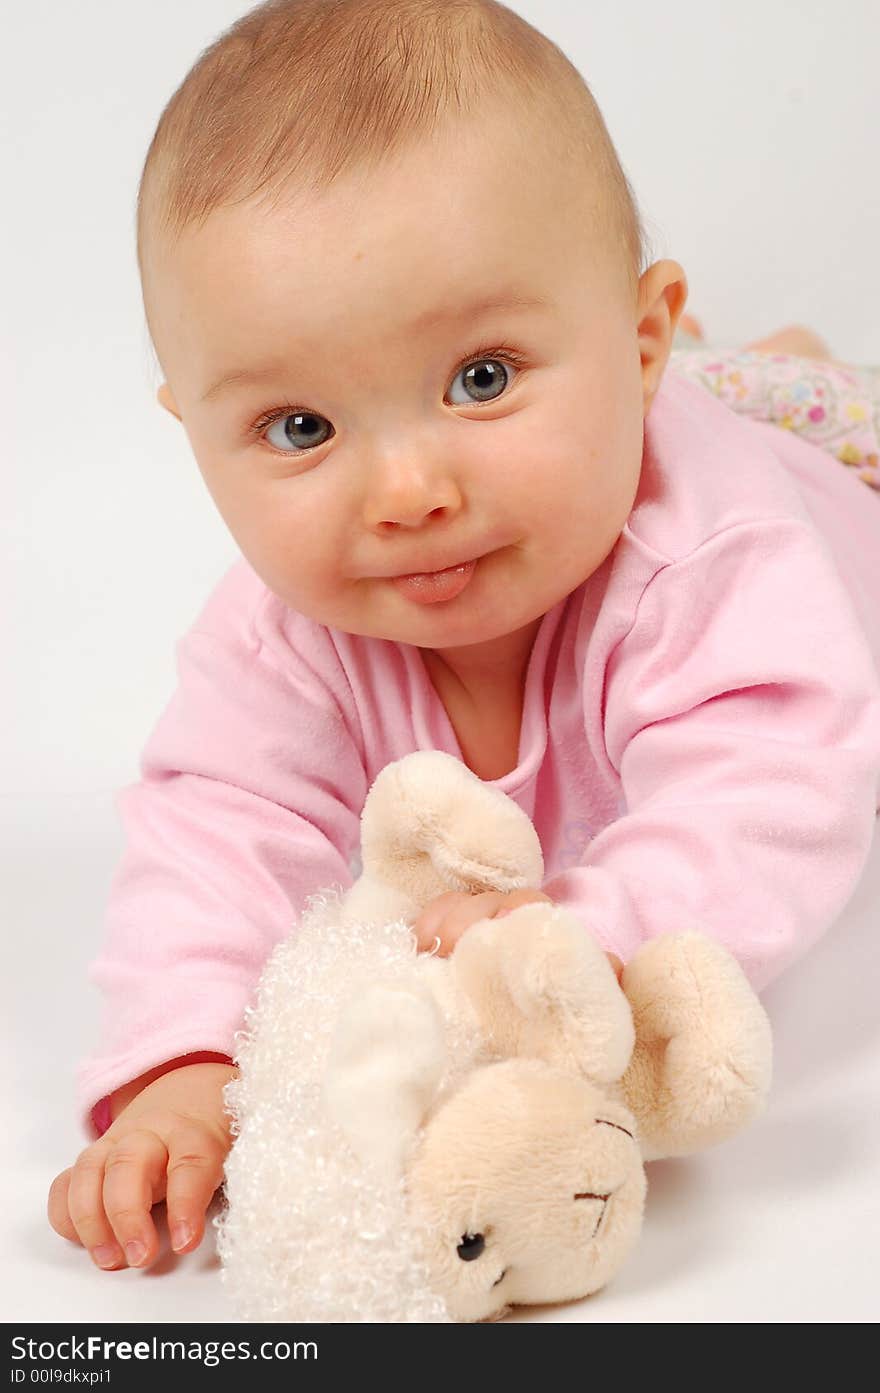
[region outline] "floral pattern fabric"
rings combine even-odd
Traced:
[[[736,412],[792,431],[834,456],[872,489],[880,490],[880,366],[857,366],[778,353],[718,348],[679,332],[675,337],[669,364],[680,374],[706,388]]]

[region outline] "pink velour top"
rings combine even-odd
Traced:
[[[494,782],[534,821],[545,856],[544,892],[574,910],[604,947],[628,961],[643,941],[665,932],[696,928],[726,945],[759,991],[810,948],[839,915],[858,883],[871,848],[880,792],[880,498],[831,456],[780,428],[743,418],[669,367],[646,419],[642,476],[633,509],[613,550],[595,572],[544,616],[529,659],[517,767]],[[157,1065],[198,1050],[236,1055],[234,1039],[270,951],[292,929],[308,895],[333,884],[348,888],[358,871],[359,817],[370,785],[385,764],[418,749],[439,749],[463,758],[454,731],[415,646],[330,629],[286,607],[241,559],[227,571],[176,648],[179,684],[142,750],[140,779],[116,795],[127,843],[111,885],[104,942],[88,973],[105,1000],[100,1040],[78,1069],[77,1113],[90,1141],[109,1125],[108,1094]]]

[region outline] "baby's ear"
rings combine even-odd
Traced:
[[[406,1153],[436,1093],[447,1062],[445,1028],[436,1002],[426,987],[375,985],[343,1005],[330,1047],[324,1086],[324,1102],[330,1116],[339,1126],[360,1159],[400,1176]]]
[[[167,382],[163,382],[158,389],[157,394],[157,398],[161,406],[162,406],[179,420],[182,420],[182,418]]]

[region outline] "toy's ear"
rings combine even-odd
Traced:
[[[408,1149],[436,1093],[447,1062],[444,1024],[437,1005],[427,987],[375,985],[344,1004],[332,1039],[324,1084],[324,1100],[329,1116],[339,1125],[353,1149],[364,1162],[381,1167],[389,1176],[401,1174]]]
[[[766,1107],[772,1076],[772,1032],[768,1016],[739,963],[724,946],[699,932],[687,930],[676,934],[664,934],[642,944],[623,972],[621,984],[631,1007],[636,1036],[632,1059],[621,1081],[625,1101],[638,1120],[643,1159],[650,1160],[689,1154],[727,1139],[753,1121]]]
[[[431,898],[450,890],[473,893],[493,889],[506,892],[542,884],[544,866],[539,838],[530,819],[514,800],[497,788],[480,780],[462,761],[440,750],[414,751],[382,768],[368,792],[361,816],[361,851],[364,879],[374,894],[378,886],[388,886],[398,897],[391,902],[396,916],[407,901],[417,914]],[[363,890],[356,896],[349,892],[349,909],[356,900],[362,909]]]

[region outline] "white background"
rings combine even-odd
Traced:
[[[137,777],[137,754],[174,684],[173,646],[236,551],[201,481],[181,428],[154,400],[158,381],[143,319],[134,248],[134,208],[141,165],[161,109],[200,51],[246,8],[230,0],[153,0],[144,7],[99,0],[72,5],[35,0],[7,17],[0,71],[3,121],[2,318],[4,648],[8,675],[2,691],[2,878],[6,924],[5,1087],[2,1307],[6,1320],[227,1320],[211,1240],[182,1262],[170,1257],[148,1272],[98,1273],[83,1251],[56,1236],[44,1218],[47,1186],[84,1145],[73,1116],[73,1066],[93,1039],[98,1005],[84,971],[99,942],[104,897],[121,845],[112,802],[115,789]],[[690,303],[713,341],[735,345],[798,321],[818,329],[839,359],[880,364],[880,198],[878,188],[880,8],[870,0],[741,0],[729,8],[686,0],[591,0],[587,5],[530,0],[512,6],[559,44],[589,80],[643,209],[654,259],[673,255],[689,274]],[[771,1111],[750,1133],[703,1157],[652,1166],[643,1245],[611,1288],[587,1303],[526,1318],[591,1321],[839,1321],[877,1318],[879,1023],[876,1007],[880,858],[877,843],[865,879],[828,940],[764,996],[776,1033],[777,1067]]]

